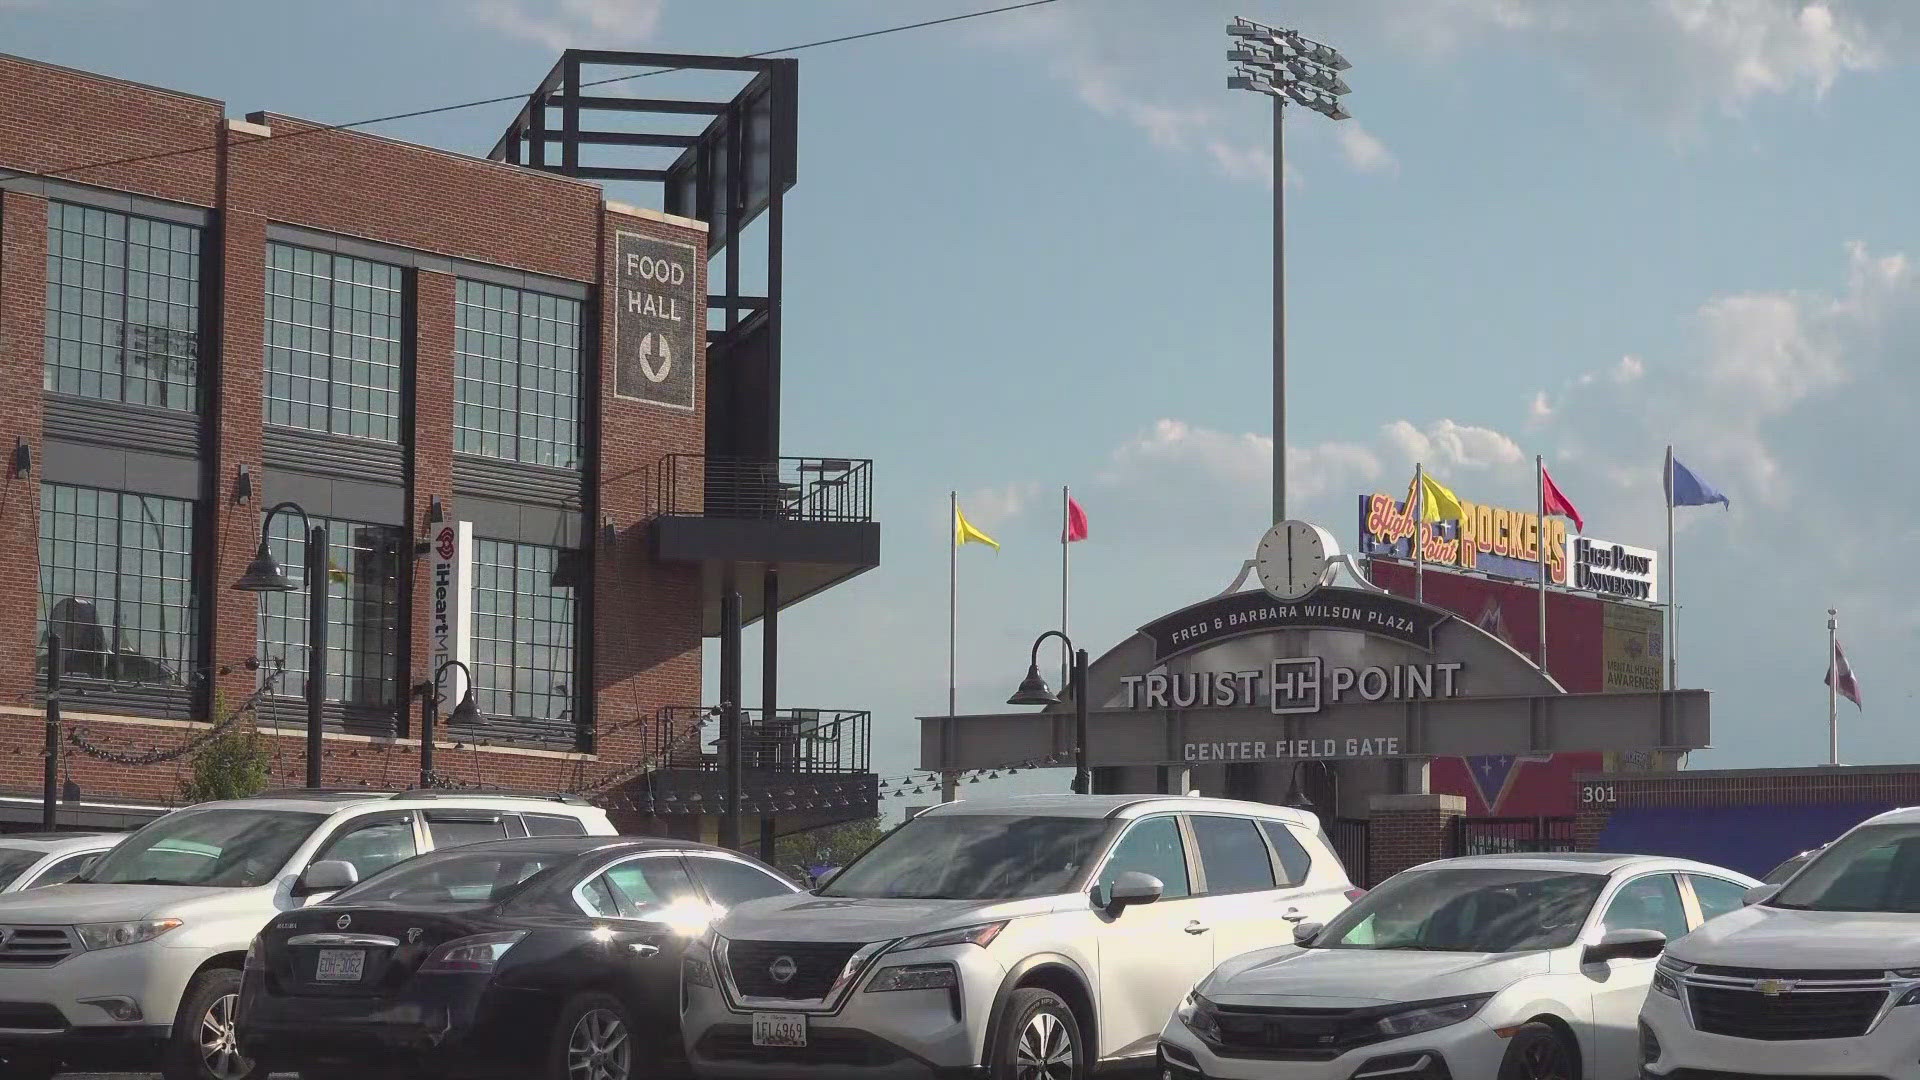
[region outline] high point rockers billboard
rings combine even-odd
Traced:
[[[1543,530],[1546,536],[1549,585],[1651,603],[1658,601],[1658,554],[1652,550],[1570,533],[1567,522],[1554,516],[1542,522],[1535,512],[1462,501],[1462,520],[1424,523],[1425,561],[1431,566],[1463,569],[1499,578],[1529,582],[1539,582],[1538,546]],[[1380,492],[1360,497],[1358,555],[1413,560],[1413,522],[1404,500]]]

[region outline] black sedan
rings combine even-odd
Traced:
[[[375,875],[319,905],[280,914],[255,940],[246,959],[237,1026],[241,1052],[272,1071],[300,1071],[307,1079],[423,1072],[439,1076],[619,1080],[655,1074],[683,1059],[678,1030],[678,985],[683,952],[720,910],[749,899],[795,892],[799,889],[759,863],[723,849],[674,840],[595,837],[544,837],[487,842],[420,856]]]

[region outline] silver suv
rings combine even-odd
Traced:
[[[302,791],[200,804],[171,812],[128,836],[73,882],[0,898],[0,1078],[30,1080],[67,1068],[159,1070],[170,1080],[256,1080],[260,1072],[237,1052],[235,1006],[250,942],[277,912],[308,906],[418,852],[513,836],[614,834],[605,812],[578,799],[447,792]]]
[[[1294,923],[1332,919],[1358,895],[1311,814],[1269,805],[1192,797],[1123,795],[1027,797],[945,803],[901,826],[813,893],[753,901],[730,910],[685,963],[683,1034],[694,1070],[702,1077],[1084,1077],[1098,1064],[1149,1061],[1160,1031],[1191,987],[1230,956],[1291,941]]]

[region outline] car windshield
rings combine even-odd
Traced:
[[[503,902],[523,889],[537,875],[566,860],[566,856],[536,852],[457,849],[415,857],[372,876],[365,881],[330,898],[329,904],[378,903],[400,903],[429,906]]]
[[[0,848],[0,890],[10,886],[43,856],[39,851],[15,848]]]
[[[1402,873],[1371,892],[1336,918],[1311,944],[1315,948],[1507,953],[1562,948],[1573,943],[1608,878],[1599,874],[1521,869],[1444,868]]]
[[[214,887],[252,887],[270,882],[304,840],[325,820],[323,814],[237,808],[181,811],[165,816],[142,828],[103,856],[79,881],[103,884],[143,884]]]
[[[1767,906],[1804,910],[1868,912],[1920,912],[1920,823],[1873,825],[1858,828],[1818,853],[1789,879]]]
[[[1006,899],[1059,894],[1068,891],[1097,854],[1110,824],[1105,819],[1003,815],[928,814],[903,824],[835,877],[819,895],[834,897],[939,899]]]
[[[1768,873],[1762,881],[1766,884],[1778,885],[1783,883],[1789,878],[1812,857],[1812,853],[1803,853],[1787,860]]]

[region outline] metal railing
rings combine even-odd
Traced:
[[[759,709],[741,710],[743,765],[744,769],[808,775],[870,772],[871,714],[867,711],[799,709],[776,710],[771,716]],[[689,707],[668,707],[651,730],[657,744],[650,753],[666,766],[718,771],[723,763],[722,724],[715,710]]]
[[[1576,850],[1575,818],[1569,817],[1501,817],[1479,818],[1460,817],[1453,819],[1448,854],[1454,857],[1469,855],[1510,854],[1524,852],[1570,852]]]
[[[872,520],[872,461],[865,459],[810,457],[783,457],[775,459],[676,454],[662,458],[656,480],[656,511],[657,515],[826,522],[864,522]]]
[[[1350,880],[1354,885],[1364,888],[1372,888],[1370,865],[1370,820],[1338,817],[1322,818],[1322,827],[1328,843],[1342,863]]]

